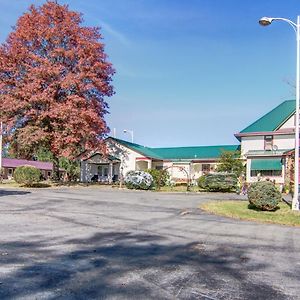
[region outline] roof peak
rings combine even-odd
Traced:
[[[279,104],[274,108],[270,111],[265,114],[245,128],[241,131],[240,132],[240,133],[263,132],[268,132],[275,131],[293,115],[295,111],[295,100],[285,100]]]

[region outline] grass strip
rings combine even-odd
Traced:
[[[270,212],[266,211],[260,211],[256,209],[249,208],[249,201],[229,201],[212,201],[204,203],[200,207],[201,209],[214,214],[228,217],[237,219],[253,221],[265,223],[271,223],[284,225],[295,226],[300,226],[300,212],[296,211],[292,211],[289,205],[283,202],[280,202],[278,209],[275,211]]]

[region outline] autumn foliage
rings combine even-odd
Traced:
[[[99,29],[83,26],[81,14],[69,10],[68,6],[49,1],[40,7],[31,6],[28,11],[19,18],[15,27],[4,44],[0,48],[0,117],[6,126],[5,136],[13,151],[22,157],[28,157],[41,147],[50,150],[56,160],[62,156],[71,158],[86,150],[94,149],[100,146],[103,139],[108,130],[104,117],[108,108],[105,97],[114,94],[111,82],[114,71],[111,64],[107,60]]]

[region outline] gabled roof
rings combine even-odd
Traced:
[[[240,134],[244,133],[261,132],[267,132],[274,131],[280,128],[295,112],[295,100],[286,100],[272,110],[244,129],[240,132]]]
[[[114,138],[110,138],[113,140],[147,157],[160,160],[179,160],[184,159],[188,160],[209,159],[219,158],[223,151],[234,151],[239,150],[239,145],[230,145],[208,146],[203,146],[181,147],[155,148],[146,147],[141,145]]]
[[[93,153],[88,156],[87,156],[83,158],[82,157],[82,161],[85,161],[90,159],[97,155],[100,155],[104,160],[106,159],[108,161],[115,162],[119,162],[120,160],[120,159],[116,157],[111,155],[107,155],[103,157],[103,154],[101,152],[97,151]]]
[[[153,150],[153,148],[151,148],[134,143],[133,143],[123,140],[117,138],[109,137],[110,139],[114,140],[122,145],[123,145],[145,156],[150,158],[161,159],[163,158],[161,157],[151,150]]]

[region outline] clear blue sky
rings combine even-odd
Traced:
[[[295,20],[300,11],[300,0],[254,0],[250,1],[228,0],[88,0],[61,0],[60,3],[67,3],[71,9],[83,12],[86,26],[101,26],[107,53],[117,72],[114,78],[115,95],[107,100],[111,108],[106,120],[111,129],[117,127],[118,137],[130,139],[129,135],[123,135],[123,128],[134,130],[135,142],[150,146],[176,146],[225,144],[238,143],[233,135],[284,100],[294,98],[294,88],[287,83],[295,81],[295,34],[287,23],[277,22],[266,28],[258,26],[258,19],[263,15],[289,18]],[[41,4],[45,1],[17,0],[0,0],[0,42],[3,42],[19,16],[32,4]]]

